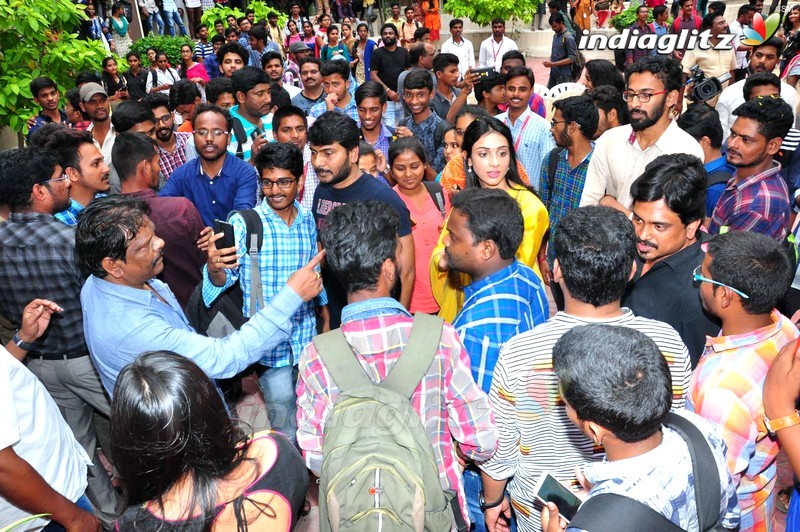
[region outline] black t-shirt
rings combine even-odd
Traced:
[[[398,233],[401,237],[411,234],[410,212],[394,190],[368,174],[362,174],[356,182],[344,189],[337,189],[330,185],[322,183],[318,185],[315,191],[312,211],[319,231],[325,226],[325,219],[335,208],[349,202],[358,201],[374,200],[386,203],[395,209],[401,218]],[[323,281],[328,297],[331,320],[330,325],[332,329],[339,327],[342,309],[347,303],[346,292],[336,278],[331,273],[326,267],[323,271]]]
[[[390,52],[384,48],[376,48],[373,52],[370,61],[370,71],[376,71],[382,82],[391,90],[397,91],[399,75],[411,66],[408,52],[405,48],[398,46],[395,50]]]
[[[147,95],[146,86],[147,77],[149,70],[145,68],[141,68],[138,75],[136,75],[130,71],[127,72],[123,75],[127,83],[129,95],[130,98],[137,101],[142,99]]]

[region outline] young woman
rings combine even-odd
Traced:
[[[128,99],[127,81],[123,76],[119,74],[116,60],[112,57],[105,57],[102,62],[102,69],[101,78],[102,84],[111,102],[117,102]]]
[[[359,85],[370,80],[370,68],[371,56],[377,45],[374,41],[368,38],[368,26],[364,23],[360,23],[357,27],[357,33],[358,39],[354,44],[351,50],[353,59],[357,61],[354,70],[354,76]]]
[[[625,89],[625,82],[621,73],[611,61],[604,59],[593,59],[586,62],[584,74],[584,85],[589,89],[593,89],[605,85],[614,87],[622,93]]]
[[[314,27],[310,21],[306,20],[302,24],[302,28],[303,32],[302,36],[302,40],[311,50],[315,57],[319,57],[318,50],[316,46],[316,39]]]
[[[109,25],[114,44],[115,52],[118,56],[123,57],[127,54],[132,45],[132,41],[128,32],[129,26],[128,20],[125,16],[124,4],[116,3],[112,5],[111,16],[109,19]]]
[[[574,12],[574,21],[578,32],[585,30],[590,30],[591,26],[590,22],[593,11],[592,0],[571,0],[570,4]]]
[[[340,42],[339,38],[340,36],[339,28],[335,25],[332,25],[327,28],[327,44],[323,45],[320,54],[320,59],[323,61],[328,61],[337,55],[342,55],[350,62],[351,58],[348,50],[344,43]]]
[[[446,162],[447,162],[460,155],[460,145],[457,140],[454,127],[448,126],[445,130],[443,137],[444,145],[444,157]],[[435,181],[440,182],[443,172],[440,172]]]
[[[408,208],[412,219],[412,234],[414,245],[416,274],[409,311],[412,313],[421,312],[432,314],[439,312],[439,306],[433,296],[429,271],[430,260],[450,208],[449,198],[436,183],[423,183],[427,158],[423,145],[418,139],[411,137],[402,137],[391,144],[389,151],[389,163],[393,177],[396,182],[394,189]],[[438,192],[441,203],[437,205],[432,197]]]
[[[303,38],[298,30],[297,23],[293,20],[289,20],[287,23],[287,28],[290,34],[285,37],[283,45],[284,45],[284,49],[288,51],[289,47],[295,42],[302,42]],[[312,30],[313,33],[313,27]]]
[[[178,69],[181,78],[189,80],[203,87],[209,80],[208,74],[203,64],[199,63],[194,60],[194,49],[189,45],[183,45],[180,50],[181,56],[181,64]]]
[[[800,5],[794,5],[787,14],[783,24],[783,31],[786,44],[781,55],[781,72],[783,72],[792,60],[798,53],[800,49]]]
[[[317,58],[321,58],[320,54],[322,49],[328,42],[328,29],[331,24],[331,17],[326,13],[320,17],[320,28],[315,32],[316,54]]]
[[[341,40],[348,50],[351,51],[357,39],[353,34],[352,27],[349,23],[343,23],[341,26]]]
[[[237,422],[231,419],[216,387],[201,369],[189,359],[171,352],[157,351],[142,355],[119,373],[111,409],[111,443],[117,468],[126,485],[129,507],[116,523],[116,530],[255,530],[290,531],[304,502],[308,481],[308,474],[301,456],[285,436],[270,430],[246,436]]]
[[[431,41],[435,43],[439,41],[440,37],[441,21],[439,0],[423,0],[421,5],[424,16],[424,27],[430,29],[430,35]]]

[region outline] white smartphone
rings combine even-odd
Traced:
[[[580,498],[557,480],[551,475],[545,472],[539,478],[536,485],[535,496],[543,503],[552,502],[557,506],[560,516],[568,522],[574,517],[582,503]]]

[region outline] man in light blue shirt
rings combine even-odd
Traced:
[[[79,263],[83,271],[90,274],[81,292],[86,343],[104,387],[112,396],[118,373],[141,353],[151,351],[172,351],[191,359],[212,378],[230,378],[256,362],[267,352],[288,338],[292,328],[292,317],[305,301],[311,300],[321,292],[322,282],[315,269],[322,257],[321,253],[292,275],[272,300],[237,331],[223,338],[210,338],[195,332],[168,286],[155,278],[163,268],[164,241],[156,236],[144,202],[128,196],[110,196],[95,201],[85,210],[77,229],[76,248]],[[221,234],[212,237],[211,242],[215,242]]]

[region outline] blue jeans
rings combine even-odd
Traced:
[[[473,464],[469,464],[464,472],[463,477],[464,487],[471,524],[470,531],[477,532],[487,532],[485,518],[479,502],[479,495],[482,488],[482,484],[480,470]],[[510,525],[511,532],[517,532],[516,522],[512,513],[512,519]]]
[[[151,29],[151,30],[154,35],[162,35],[164,32],[164,23],[159,13],[148,13],[148,19]]]
[[[177,11],[164,11],[164,18],[167,25],[170,36],[175,37],[175,32],[174,30],[176,23],[179,28],[181,32],[181,35],[187,35],[187,31],[179,14]]]
[[[283,433],[296,446],[297,421],[296,386],[298,371],[296,364],[295,366],[273,367],[261,366],[259,370],[259,385],[262,391],[271,426],[273,430]]]
[[[75,501],[76,506],[94,515],[94,509],[85,494],[84,494]],[[55,522],[56,521],[52,521],[42,529],[42,532],[65,532],[65,528],[61,525]]]
[[[800,530],[800,491],[794,489],[791,496],[788,514],[786,520],[786,531]]]

